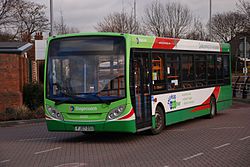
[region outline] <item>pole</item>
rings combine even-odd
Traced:
[[[247,54],[246,51],[247,48],[246,47],[247,40],[246,39],[246,35],[244,38],[244,65],[245,71],[244,69],[245,77],[246,80],[247,76],[247,70],[246,57]]]
[[[210,37],[209,36],[210,42],[212,38],[211,35],[212,37],[211,28],[211,22],[212,8],[212,0],[210,0],[210,1],[209,5],[210,3],[209,7],[210,5],[209,10],[209,35]]]
[[[135,24],[133,25],[137,27],[136,12],[136,0],[134,0],[134,22]],[[138,34],[138,28],[136,28],[135,33]]]
[[[136,23],[136,0],[134,0],[134,17]]]
[[[50,36],[53,36],[53,0],[50,0]]]

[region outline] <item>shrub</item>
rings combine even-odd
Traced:
[[[15,109],[17,117],[16,115],[16,119],[29,119],[33,117],[32,111],[27,107],[27,106],[24,105],[20,106]]]
[[[36,109],[34,118],[44,118],[45,117],[44,108],[45,107],[41,106]]]
[[[30,84],[26,84],[23,89],[23,96],[24,104],[30,108],[32,110],[36,110],[38,107],[43,106],[44,100],[43,89],[43,85],[42,85],[38,83],[28,83]]]

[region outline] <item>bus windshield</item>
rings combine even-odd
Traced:
[[[61,103],[67,102],[74,103],[92,102],[96,103],[101,102],[114,101],[125,97],[125,80],[124,76],[125,56],[125,42],[124,38],[118,37],[99,37],[71,37],[52,40],[49,45],[48,55],[47,78],[47,98],[55,101]]]

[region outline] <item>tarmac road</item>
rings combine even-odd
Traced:
[[[246,104],[238,102],[230,109],[219,114],[212,119],[200,118],[188,121],[167,127],[161,134],[152,136],[144,133],[138,134],[132,134],[104,133],[92,135],[85,135],[81,133],[68,133],[48,132],[45,123],[43,122],[29,124],[13,125],[9,127],[0,127],[0,166],[23,167],[43,166],[50,167],[80,167],[84,166],[89,167],[105,166],[110,167],[126,166],[133,167],[137,166],[140,167],[152,166],[157,167],[165,167],[188,166],[192,167],[209,166],[217,166],[250,167],[250,104]]]

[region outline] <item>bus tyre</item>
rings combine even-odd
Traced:
[[[211,96],[210,101],[210,111],[209,118],[213,118],[215,116],[216,112],[216,100],[214,96]]]
[[[155,128],[153,128],[151,129],[151,133],[155,135],[156,134],[158,134],[164,129],[165,125],[164,116],[164,112],[162,108],[161,107],[157,107],[155,113]]]

